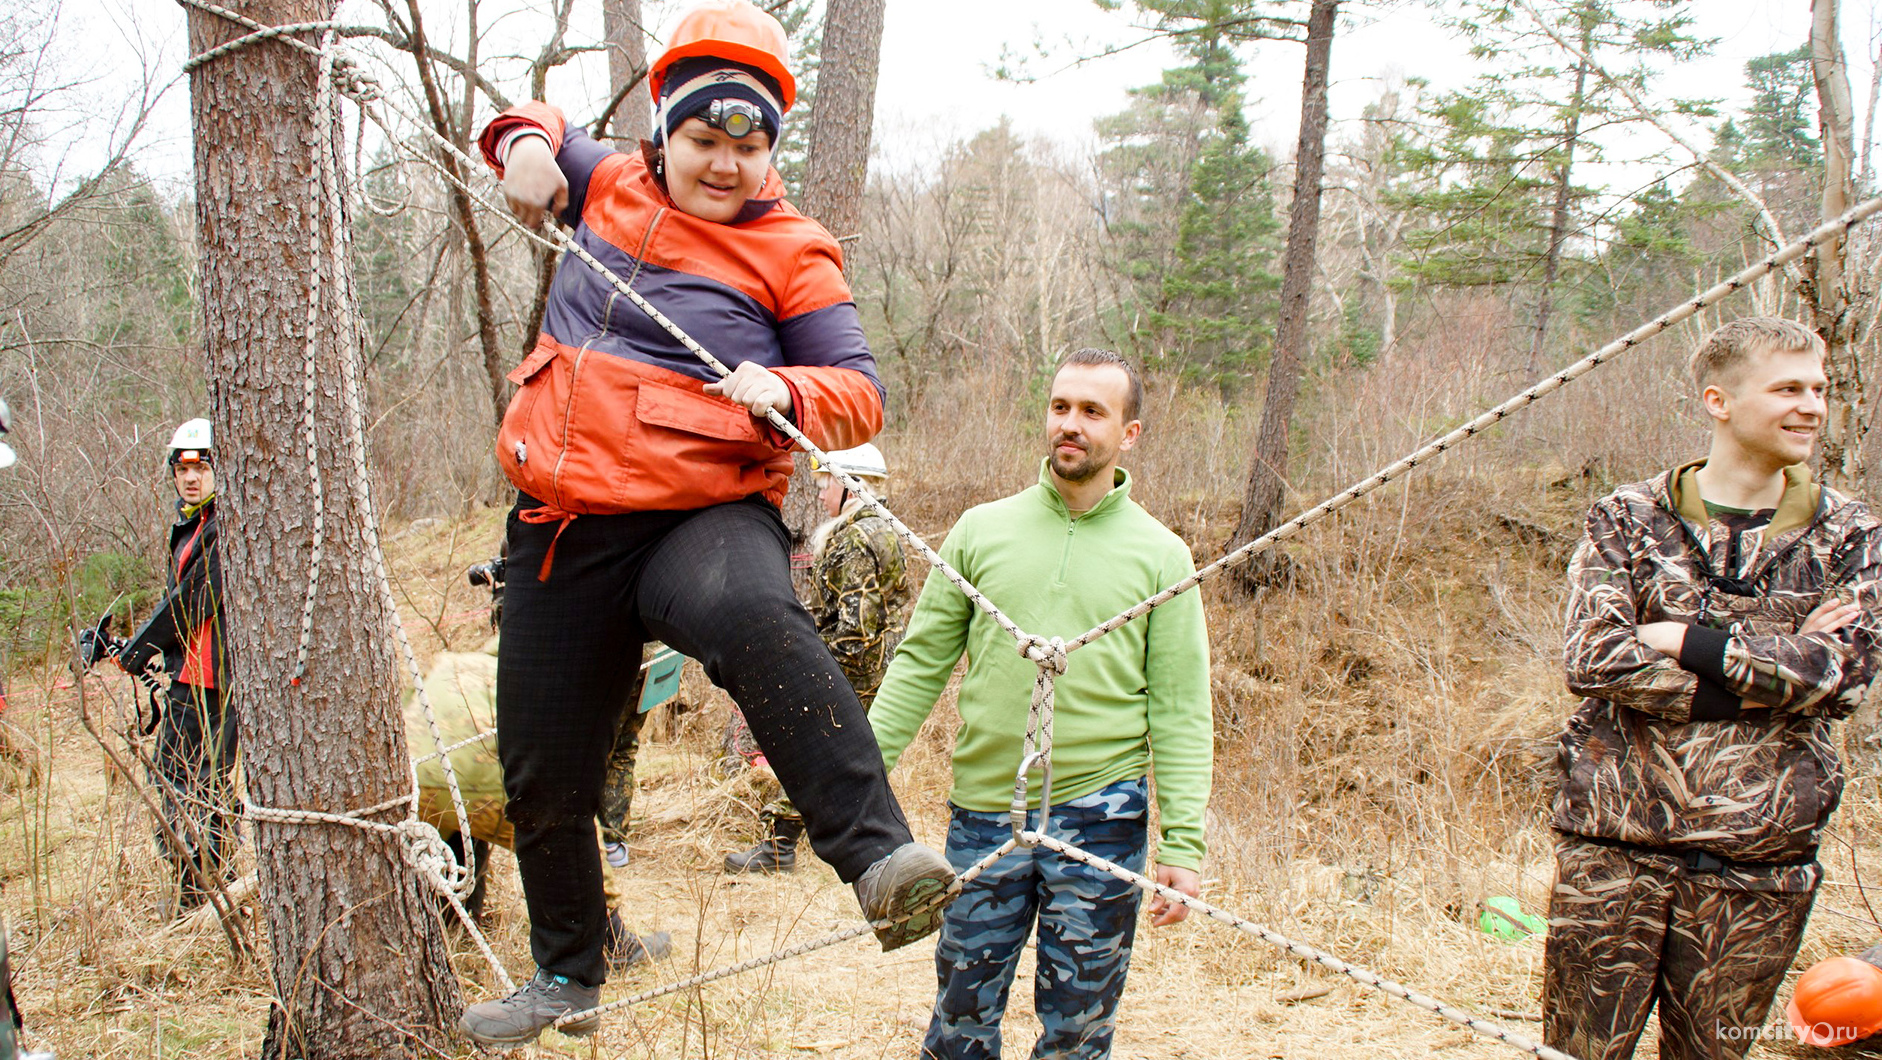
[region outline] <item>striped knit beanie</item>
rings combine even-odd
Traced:
[[[756,105],[763,114],[769,141],[775,147],[782,129],[781,93],[777,84],[771,77],[753,67],[710,57],[683,59],[672,67],[663,83],[656,124],[664,142],[686,119],[703,114],[715,100],[742,100]]]

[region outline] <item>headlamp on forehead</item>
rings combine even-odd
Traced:
[[[764,130],[766,126],[764,113],[757,105],[748,101],[736,99],[715,99],[700,116],[708,125],[724,132],[735,139],[742,139],[755,130]]]

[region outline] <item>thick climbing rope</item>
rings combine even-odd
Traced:
[[[305,676],[325,543],[325,496],[316,435],[318,325],[323,304],[323,260],[336,270],[333,294],[342,307],[337,319],[343,333],[340,376],[353,492],[381,606],[386,610],[436,748],[444,742],[428,697],[417,658],[401,620],[377,532],[365,446],[365,428],[356,360],[362,334],[357,315],[357,296],[344,265],[350,259],[351,233],[345,219],[343,183],[340,179],[334,103],[335,65],[340,56],[331,25],[302,23],[291,28],[255,32],[203,55],[194,64],[284,32],[322,31],[314,108],[318,161],[310,175],[308,312],[304,351],[303,426],[312,492],[312,529],[307,592],[303,602],[300,637],[292,683],[298,686]],[[435,828],[419,820],[416,763],[411,764],[409,792],[365,810],[336,815],[249,805],[246,813],[255,820],[282,823],[339,823],[385,831],[400,838],[405,859],[445,898],[507,990],[514,985],[461,900],[474,887],[475,854],[466,842],[462,863],[453,857]],[[469,817],[450,756],[443,754],[443,771],[460,835],[471,835]],[[383,827],[365,818],[397,805],[407,805],[407,818],[396,826]]]
[[[1067,651],[1078,649],[1229,568],[1245,563],[1305,528],[1418,467],[1422,463],[1473,437],[1598,367],[1617,358],[1704,309],[1736,293],[1767,274],[1807,254],[1882,210],[1882,196],[1867,200],[1694,297],[1670,309],[1605,346],[1378,471],[1167,588],[1068,642]]]
[[[322,256],[327,244],[321,229],[321,196],[314,197],[315,208],[308,211],[309,241],[311,258],[308,273],[308,301],[304,344],[303,429],[312,502],[311,542],[294,671],[291,681],[297,685],[304,677],[312,640],[312,628],[325,545],[324,486],[320,465],[316,430],[318,327],[322,305]],[[320,49],[315,124],[317,129],[328,129],[332,119],[332,73],[335,54],[329,46]],[[323,43],[331,43],[331,29],[323,35]],[[317,184],[322,174],[317,173],[309,179]]]
[[[344,271],[342,326],[350,333],[341,356],[341,395],[345,413],[355,500],[381,606],[387,614],[435,749],[444,743],[415,651],[400,615],[378,529],[378,521],[371,493],[363,401],[357,355],[364,347],[364,330],[358,310],[359,300],[350,269]],[[417,762],[409,762],[412,798],[411,815],[404,825],[415,868],[448,885],[442,891],[453,911],[507,991],[514,988],[509,976],[462,901],[475,888],[475,843],[462,842],[463,858],[460,865],[434,828],[418,820]],[[351,261],[351,228],[344,221],[344,188],[339,173],[338,145],[328,110],[329,122],[321,127],[321,179],[326,189],[335,260]],[[460,836],[467,840],[473,833],[453,761],[447,752],[440,760]],[[323,53],[335,53],[330,30],[322,43]]]
[[[1042,806],[1049,806],[1055,678],[1066,670],[1068,654],[1227,569],[1243,563],[1391,481],[1656,335],[1882,210],[1882,197],[1867,201],[1721,283],[1499,405],[1071,641],[1043,638],[1023,631],[873,496],[862,482],[829,462],[825,454],[775,409],[766,412],[766,421],[822,462],[981,610],[1014,638],[1020,653],[1038,666],[1015,789],[1012,839],[959,877],[950,895],[1016,846],[1042,846],[1193,909],[1383,993],[1435,1013],[1477,1033],[1547,1060],[1572,1060],[1560,1052],[1162,885],[1026,826],[1031,769],[1042,771]],[[546,238],[523,225],[424,152],[410,146],[375,108],[380,105],[426,133],[439,147],[473,168],[476,162],[443,137],[386,101],[371,80],[350,63],[332,68],[342,90],[402,148],[443,174],[446,179],[534,242],[564,250],[584,262],[721,377],[730,370],[564,232],[552,226]],[[563,1024],[756,968],[862,935],[868,929],[860,926],[606,1005],[567,1014],[557,1022]],[[288,27],[270,28],[206,0],[178,1],[242,24],[254,32],[193,59],[193,65],[256,41],[273,38],[323,59],[331,43],[317,47],[295,37]],[[320,816],[354,826],[390,827],[341,815]]]
[[[1226,924],[1277,947],[1298,958],[1304,959],[1373,989],[1440,1016],[1470,1030],[1545,1060],[1575,1060],[1569,1055],[1411,989],[1202,901],[1043,833],[1027,833],[1032,842],[1140,888],[1150,894],[1183,905],[1218,922]]]
[[[427,166],[532,243],[578,257],[697,358],[722,377],[730,374],[730,369],[566,233],[552,225],[545,233],[532,229],[445,167],[435,156],[415,148],[378,112],[382,107],[424,134],[438,149],[452,156],[471,173],[481,164],[431,127],[392,103],[356,65],[347,60],[335,66],[334,77],[342,91],[358,102],[363,114],[383,129],[394,144]],[[1022,645],[1022,653],[1036,662],[1042,662],[1028,635],[875,497],[859,479],[830,463],[827,454],[782,414],[771,409],[764,415],[768,423],[810,454],[891,525],[898,535],[962,591],[966,598]],[[249,28],[253,32],[227,45],[246,44],[273,39],[318,58],[322,49],[293,35],[293,29],[276,29],[208,0],[177,0],[181,4],[211,13]],[[185,68],[194,69],[199,61],[193,59]]]

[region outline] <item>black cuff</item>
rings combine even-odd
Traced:
[[[1730,637],[1729,631],[1691,624],[1686,628],[1678,660],[1680,667],[1720,685],[1729,685],[1724,669],[1725,650]]]
[[[1690,715],[1693,721],[1737,721],[1743,713],[1740,697],[1724,686],[1701,674],[1692,701]]]

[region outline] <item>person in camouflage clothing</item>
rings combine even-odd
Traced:
[[[607,764],[601,795],[601,810],[598,816],[605,859],[612,868],[625,868],[629,863],[628,836],[633,795],[636,787],[635,766],[640,744],[640,736],[647,718],[640,705],[647,678],[648,663],[665,648],[657,642],[643,644],[641,669],[624,704]]]
[[[1571,563],[1564,662],[1569,690],[1585,697],[1560,740],[1561,784],[1552,807],[1558,858],[1544,961],[1544,1033],[1548,1044],[1585,1060],[1623,1060],[1631,1055],[1650,1011],[1659,1005],[1662,1058],[1739,1058],[1747,1052],[1799,944],[1819,880],[1816,845],[1844,785],[1830,723],[1857,708],[1877,671],[1882,528],[1864,505],[1813,481],[1805,464],[1826,416],[1822,342],[1805,326],[1776,318],[1750,318],[1719,327],[1693,353],[1692,372],[1713,427],[1709,455],[1646,482],[1624,486],[1594,505]]]
[[[806,603],[818,631],[866,711],[870,707],[901,633],[901,611],[910,594],[905,553],[891,525],[832,474],[817,472],[815,478],[828,519],[812,533],[812,560]],[[768,802],[760,813],[770,828],[768,836],[750,849],[725,856],[727,872],[794,871],[797,844],[804,831],[804,821],[786,796]],[[834,466],[864,481],[879,499],[886,496],[889,469],[877,446],[867,445],[830,454]],[[737,745],[736,733],[728,742]]]
[[[475,869],[474,889],[464,904],[474,917],[481,917],[492,845],[514,850],[515,832],[504,811],[507,803],[494,728],[498,640],[494,636],[476,652],[439,652],[425,678],[425,687],[444,747],[454,748],[448,754],[468,818]],[[415,761],[419,819],[435,827],[462,861],[464,844],[446,776],[423,708],[415,692],[408,693],[403,709],[409,744]],[[671,950],[667,931],[638,935],[628,930],[621,915],[622,895],[611,873],[602,873],[608,912],[605,952],[610,968],[625,969],[651,958],[664,958]]]

